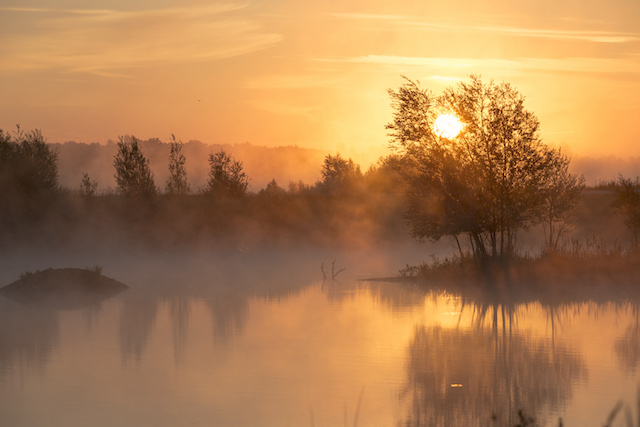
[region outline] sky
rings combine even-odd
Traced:
[[[389,153],[386,126],[392,115],[388,90],[401,87],[404,75],[436,94],[475,73],[487,81],[510,82],[526,97],[526,106],[540,118],[543,141],[579,156],[640,156],[640,25],[640,0],[499,0],[479,1],[350,0],[311,2],[295,0],[213,1],[142,0],[0,0],[0,130],[40,128],[48,142],[105,142],[126,134],[168,141],[171,134],[184,141],[196,139],[206,143],[245,143],[271,146],[294,145],[341,153],[365,164]]]

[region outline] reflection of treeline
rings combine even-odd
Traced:
[[[512,331],[512,318],[506,321],[503,314],[501,326],[496,315],[490,331],[480,327],[470,330],[417,327],[409,347],[407,381],[400,398],[407,404],[406,420],[401,424],[408,426],[502,426],[535,425],[522,422],[523,410],[539,419],[543,419],[571,399],[573,385],[578,381],[585,379],[587,372],[583,360],[567,349],[563,343],[525,336]]]

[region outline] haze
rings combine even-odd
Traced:
[[[79,1],[7,0],[0,9],[0,129],[12,129],[19,123],[24,129],[41,128],[49,142],[105,142],[127,133],[143,139],[156,138],[166,141],[172,132],[185,141],[194,139],[213,144],[247,143],[270,146],[293,145],[344,154],[365,165],[388,153],[385,126],[391,114],[387,90],[401,85],[401,74],[417,80],[436,93],[473,73],[498,81],[509,81],[527,96],[527,106],[540,117],[544,142],[565,147],[573,154],[584,156],[638,156],[640,130],[635,125],[640,107],[640,2],[627,0],[603,1],[474,2],[340,1],[305,3],[284,0],[243,2],[157,1]]]

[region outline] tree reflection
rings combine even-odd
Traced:
[[[158,306],[158,300],[153,297],[148,299],[130,299],[124,300],[120,313],[119,326],[119,334],[122,360],[126,361],[132,358],[140,362],[145,348],[151,335],[157,314]]]
[[[189,300],[185,298],[176,297],[169,299],[169,309],[172,325],[174,352],[174,358],[176,363],[181,363],[184,359],[184,355],[187,343],[187,338],[189,322],[189,317],[191,309],[191,304]]]
[[[495,305],[476,307],[476,327],[470,330],[446,329],[439,327],[417,327],[409,347],[408,370],[408,381],[401,394],[402,401],[408,406],[407,417],[403,424],[407,426],[449,426],[454,425],[475,426],[498,425],[516,425],[520,419],[519,410],[538,418],[544,416],[570,399],[574,382],[586,378],[586,368],[580,357],[569,352],[563,345],[513,332],[513,308]],[[491,319],[489,328],[484,327],[486,319]],[[503,322],[499,327],[500,316]]]
[[[50,358],[53,349],[59,341],[59,317],[56,311],[49,309],[32,308],[20,306],[14,303],[0,304],[0,378],[23,367],[36,367],[41,370],[45,367]]]
[[[617,339],[614,345],[619,362],[622,368],[627,371],[634,372],[640,364],[640,308],[637,303],[633,304],[634,321],[628,327],[623,337]]]
[[[228,296],[208,299],[206,304],[211,314],[213,325],[213,337],[214,343],[228,343],[232,338],[243,330],[247,322],[249,314],[247,297],[242,295],[232,295]]]

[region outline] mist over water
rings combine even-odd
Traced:
[[[6,43],[2,46],[0,128],[0,427],[224,426],[485,427],[640,425],[640,160],[638,119],[640,88],[640,1],[519,3],[441,2],[82,2],[47,2],[40,0],[0,5]],[[612,157],[588,157],[586,153],[613,153]]]
[[[0,286],[67,268],[90,270],[128,285],[127,290],[109,298],[87,300],[73,306],[0,297],[0,420],[14,426],[210,425],[513,426],[531,419],[539,425],[600,425],[619,401],[634,402],[640,373],[637,273],[592,277],[573,264],[564,269],[562,253],[534,273],[524,267],[520,276],[495,278],[490,284],[425,276],[423,283],[389,280],[417,265],[434,264],[471,250],[473,242],[442,238],[436,243],[415,242],[403,218],[402,185],[390,167],[363,176],[350,159],[328,156],[325,163],[350,167],[352,181],[332,182],[330,173],[314,186],[299,182],[286,190],[277,186],[236,197],[202,192],[197,188],[207,167],[187,161],[191,193],[129,197],[109,191],[91,195],[71,191],[56,193],[54,198],[24,199],[22,209],[34,217],[23,218],[20,211],[8,211],[0,238]],[[630,243],[623,217],[614,214],[612,190],[585,189],[565,238],[574,244],[573,261],[586,263],[591,250],[604,265],[593,271],[619,270],[608,255]],[[113,155],[105,156],[110,146],[91,147],[69,144],[74,156],[61,155],[61,169],[72,182],[84,164],[95,179],[113,171]],[[254,183],[280,169],[284,187],[298,150],[276,149],[256,155],[282,157],[258,174]],[[536,256],[543,244],[543,226],[522,230],[517,241],[519,253]],[[168,145],[147,140],[145,150],[155,170],[165,170]],[[203,159],[210,147],[191,142],[182,146]],[[92,162],[73,165],[72,158],[107,162],[105,169]],[[156,174],[154,183],[159,187],[167,175]],[[531,272],[544,279],[534,287]],[[598,249],[589,238],[598,234]]]
[[[102,274],[131,286],[126,292],[97,304],[72,310],[22,305],[3,297],[0,302],[0,414],[12,426],[151,425],[368,425],[493,425],[516,425],[520,409],[543,425],[557,425],[558,416],[568,425],[598,425],[621,398],[633,402],[640,363],[637,302],[604,298],[577,302],[522,298],[516,302],[417,288],[397,283],[358,280],[393,275],[408,262],[417,262],[440,247],[409,243],[381,248],[357,249],[334,248],[227,250],[141,250],[131,247],[98,251],[40,251],[9,253],[1,260],[0,279],[4,285],[16,279],[21,272],[52,267],[102,267]],[[336,271],[347,268],[331,279],[333,261]]]

